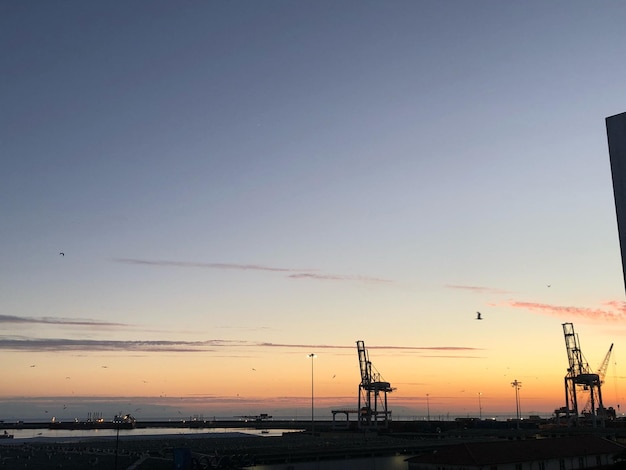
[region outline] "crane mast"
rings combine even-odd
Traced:
[[[394,390],[388,382],[383,381],[379,373],[372,373],[372,365],[369,359],[367,350],[363,340],[356,341],[358,354],[361,377],[361,381],[359,385],[358,403],[359,417],[358,424],[360,428],[368,428],[387,427],[391,417],[391,413],[388,409],[387,394]]]

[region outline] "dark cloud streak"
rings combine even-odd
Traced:
[[[200,268],[226,270],[261,271],[289,273],[287,277],[293,279],[308,279],[319,280],[342,281],[370,282],[385,283],[390,283],[393,281],[384,279],[364,276],[328,274],[319,273],[314,269],[299,269],[250,264],[222,263],[209,263],[178,261],[158,260],[147,260],[128,258],[113,258],[113,261],[127,264],[151,266],[191,268]]]
[[[62,339],[12,338],[0,337],[0,349],[4,350],[35,351],[41,352],[46,351],[123,351],[134,352],[138,351],[147,352],[204,352],[213,351],[209,347],[211,342],[204,342],[200,341],[192,342],[170,341],[129,341],[107,340],[84,340]]]
[[[313,273],[308,273],[300,272],[302,273],[292,274],[287,277],[294,279],[306,279],[325,280],[348,281],[373,282],[387,283],[391,283],[393,281],[384,279],[367,277],[361,276],[339,275],[329,275]]]
[[[37,338],[0,336],[0,350],[47,352],[51,351],[66,352],[70,351],[125,352],[216,352],[221,349],[228,348],[271,348],[316,350],[339,350],[354,349],[354,346],[342,345],[324,345],[271,343],[263,342],[224,340],[217,339],[201,341],[177,341],[163,340],[141,341],[115,340],[80,340],[60,338]],[[424,347],[410,346],[374,346],[369,349],[401,351],[479,351],[479,348],[453,346]]]
[[[250,264],[220,263],[207,263],[178,261],[156,260],[146,260],[127,258],[113,258],[114,261],[122,263],[140,265],[155,266],[193,268],[204,268],[230,270],[242,270],[246,271],[251,270],[260,271],[283,272],[300,272],[306,270],[300,269],[284,268]]]
[[[445,285],[446,288],[451,289],[462,290],[476,293],[491,294],[510,294],[510,292],[501,289],[488,287],[479,286],[459,285]]]
[[[128,324],[105,322],[87,319],[78,319],[80,320],[58,317],[24,317],[9,315],[0,315],[0,323],[27,324],[39,324],[58,325],[81,326],[97,326],[120,327],[128,327]]]

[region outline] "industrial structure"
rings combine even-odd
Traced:
[[[572,323],[563,323],[563,329],[569,365],[564,379],[565,391],[565,407],[555,411],[556,415],[564,414],[569,422],[577,422],[579,418],[590,419],[593,426],[597,426],[599,419],[601,425],[607,417],[615,417],[613,408],[605,409],[603,404],[601,388],[609,361],[613,345],[611,345],[605,358],[597,372],[591,370],[582,352],[578,338]]]
[[[368,353],[365,347],[364,341],[360,340],[356,342],[357,346],[361,377],[361,381],[359,385],[358,404],[358,424],[359,428],[374,428],[387,427],[391,419],[391,411],[388,410],[387,394],[396,389],[391,387],[390,383],[383,380],[379,372],[372,372],[372,365],[368,357]]]
[[[612,116],[606,118],[606,125],[611,169],[613,184],[618,230],[623,272],[623,276],[626,284],[626,112]]]

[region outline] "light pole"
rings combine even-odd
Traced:
[[[427,420],[429,423],[430,419],[430,415],[429,400],[429,394],[426,394],[427,410]]]
[[[313,435],[314,431],[314,372],[313,361],[316,356],[313,352],[307,355],[311,360],[311,432]]]
[[[117,424],[116,439],[115,459],[115,470],[119,469],[118,468],[118,456],[119,442],[119,438],[120,424],[118,420]]]
[[[479,412],[479,419],[482,420],[482,408],[481,397],[482,393],[478,391]]]
[[[520,389],[522,385],[523,384],[516,379],[510,384],[515,388],[516,400],[516,416],[518,423],[518,428],[519,426],[519,421],[521,417],[521,410],[519,394],[519,389]]]

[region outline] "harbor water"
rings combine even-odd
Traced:
[[[202,437],[222,437],[247,435],[268,437],[275,436],[280,436],[285,432],[293,432],[295,429],[267,429],[245,428],[184,428],[162,427],[148,427],[150,428],[119,429],[119,439],[132,438],[144,438],[166,436],[197,438]],[[118,430],[114,429],[78,429],[74,430],[41,428],[43,429],[5,429],[9,434],[13,435],[13,439],[0,439],[0,444],[4,441],[13,441],[26,439],[47,440],[58,442],[66,440],[82,440],[102,438],[116,438]]]

